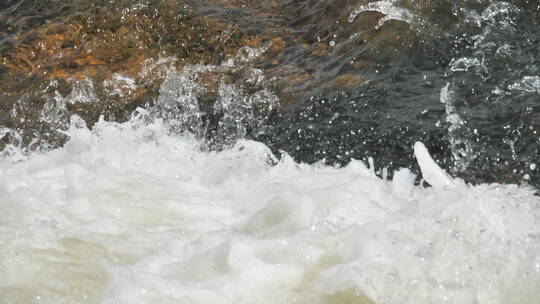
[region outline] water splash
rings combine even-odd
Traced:
[[[203,114],[199,107],[197,95],[204,89],[196,82],[197,72],[203,72],[211,67],[196,66],[194,67],[186,67],[182,72],[178,73],[171,72],[160,87],[159,95],[154,104],[153,111],[157,117],[164,119],[170,127],[177,132],[189,131],[195,134],[199,137],[205,137],[202,118]]]
[[[527,93],[535,93],[540,94],[540,77],[538,76],[524,76],[521,80],[510,85],[509,84],[509,88],[510,90],[514,90],[521,91]]]
[[[53,130],[64,130],[68,125],[68,117],[66,105],[72,102],[71,95],[67,96],[63,96],[56,90],[58,87],[58,81],[51,81],[48,85],[43,91],[44,93],[50,89],[54,89],[54,96],[51,97],[45,94],[45,103],[39,117],[40,121],[45,123],[49,125]]]
[[[267,90],[258,91],[250,95],[245,95],[235,86],[225,85],[219,87],[219,96],[214,109],[214,114],[222,115],[217,132],[216,137],[226,145],[230,145],[240,139],[247,137],[249,131],[257,135],[263,132],[266,121],[277,105],[278,101],[277,97]]]
[[[80,119],[73,117],[68,132],[71,139],[64,147],[42,154],[35,154],[22,163],[7,158],[0,161],[0,262],[2,300],[8,303],[28,302],[55,303],[233,303],[250,302],[283,303],[290,301],[325,304],[349,301],[384,304],[435,303],[478,304],[536,304],[540,299],[537,288],[540,283],[540,200],[528,189],[515,186],[487,185],[471,186],[450,177],[435,164],[421,143],[416,144],[416,157],[431,188],[414,186],[415,176],[407,168],[396,172],[393,181],[380,179],[360,161],[353,161],[345,168],[295,163],[287,154],[277,161],[262,143],[242,141],[222,152],[201,152],[193,137],[171,135],[164,121],[141,109],[129,122],[121,124],[100,120],[90,131]]]
[[[131,94],[137,89],[136,83],[134,79],[117,73],[113,75],[111,79],[106,79],[103,83],[103,85],[107,91],[109,95],[114,96],[123,97]]]
[[[97,96],[95,91],[94,84],[90,79],[85,77],[85,78],[78,80],[73,81],[73,85],[71,93],[67,97],[66,95],[66,100],[73,104],[76,103],[88,103],[99,102],[99,98]]]
[[[0,127],[0,140],[8,142],[0,152],[0,160],[8,159],[14,162],[21,161],[27,159],[29,153],[28,149],[24,149],[22,142],[23,142],[22,137],[20,133],[13,129],[4,127]]]
[[[229,60],[218,66],[208,65],[200,65],[186,66],[179,72],[172,70],[160,88],[160,94],[149,111],[155,116],[164,119],[169,127],[175,132],[181,133],[187,131],[191,132],[198,138],[202,139],[207,138],[210,148],[219,148],[232,145],[237,141],[249,135],[256,136],[262,132],[270,115],[276,110],[279,100],[268,88],[270,83],[261,70],[250,68],[245,69],[239,64],[248,62],[263,53],[264,49],[243,48],[236,57]],[[227,74],[241,72],[244,76],[232,83],[228,82]],[[201,96],[211,90],[215,90],[215,100],[202,100]],[[204,83],[205,75],[213,75],[209,83]],[[245,90],[247,85],[251,90]]]
[[[348,20],[351,24],[361,12],[379,12],[385,16],[379,20],[377,25],[375,29],[382,27],[386,22],[393,20],[401,21],[413,26],[417,24],[421,23],[421,18],[409,10],[407,9],[396,6],[399,0],[383,0],[369,3],[365,5],[362,5],[353,10],[349,16]]]
[[[516,17],[520,14],[521,10],[516,6],[510,3],[503,1],[494,1],[483,11],[481,16],[482,20],[491,26],[496,27],[500,30],[510,31],[514,31],[516,23]]]
[[[453,59],[449,64],[450,69],[452,72],[467,71],[468,71],[473,68],[480,67],[484,67],[483,64],[480,59],[476,58],[466,57],[461,57],[463,58]]]
[[[462,117],[459,114],[454,104],[454,98],[452,89],[450,87],[450,83],[447,83],[446,86],[441,89],[440,96],[440,102],[445,105],[446,121],[449,125],[448,130],[448,134],[450,145],[450,150],[451,150],[454,162],[454,169],[458,172],[465,170],[477,154],[473,151],[473,146],[467,137],[470,131]]]

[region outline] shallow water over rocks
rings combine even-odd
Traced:
[[[71,114],[78,114],[91,125],[102,115],[108,120],[125,121],[138,106],[149,107],[163,100],[162,82],[201,65],[192,79],[199,88],[192,92],[197,111],[197,123],[182,127],[209,139],[211,148],[220,148],[243,136],[267,143],[274,151],[285,150],[299,161],[312,162],[323,160],[331,164],[347,164],[352,158],[365,160],[372,156],[378,168],[415,167],[411,146],[418,140],[425,142],[439,162],[453,174],[472,182],[539,183],[539,173],[536,167],[539,153],[539,7],[532,1],[408,1],[404,0],[360,1],[209,1],[83,1],[61,6],[55,1],[8,1],[1,13],[2,30],[0,79],[0,125],[10,130],[2,141],[36,149],[55,147],[67,139],[58,129],[66,129]],[[278,99],[276,106],[259,112],[256,130],[242,117],[231,118],[244,126],[220,130],[224,112],[218,108],[226,87],[244,97],[260,92]],[[192,108],[179,105],[175,115],[193,116]]]
[[[159,303],[376,303],[537,304],[540,300],[540,225],[539,168],[540,126],[539,5],[537,1],[439,0],[268,0],[147,0],[104,1],[8,0],[0,4],[0,272],[0,304],[45,303]]]

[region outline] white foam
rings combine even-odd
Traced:
[[[421,169],[423,178],[434,187],[447,187],[454,186],[455,183],[449,175],[437,165],[435,161],[431,157],[426,147],[420,142],[416,142],[414,146],[415,155]]]
[[[414,27],[422,27],[425,25],[423,20],[418,16],[411,11],[407,9],[397,6],[396,5],[398,1],[396,0],[383,0],[379,1],[371,2],[365,5],[361,5],[352,11],[348,19],[348,21],[352,23],[360,13],[367,12],[378,12],[384,15],[378,22],[377,26],[375,28],[377,29],[381,27],[387,22],[392,20],[405,22],[410,25]]]
[[[540,94],[540,76],[525,76],[519,81],[509,86],[510,91],[511,90],[516,90],[529,93],[536,93]]]
[[[450,177],[435,164],[422,144],[416,144],[416,153],[426,180],[434,187],[426,188],[414,186],[415,176],[406,169],[396,172],[393,181],[382,180],[357,160],[343,168],[295,163],[288,155],[278,162],[263,144],[243,140],[232,148],[221,152],[200,152],[198,141],[188,136],[169,136],[160,120],[149,123],[143,110],[132,121],[122,124],[100,121],[90,132],[80,120],[73,120],[69,133],[72,138],[64,147],[20,161],[7,157],[0,164],[0,303],[373,303],[520,303],[540,303],[540,200],[530,190],[513,185],[487,185],[471,186]]]

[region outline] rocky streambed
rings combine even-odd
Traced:
[[[0,105],[1,149],[15,146],[30,150],[49,149],[63,144],[67,138],[64,132],[72,115],[79,115],[91,127],[102,115],[105,120],[126,121],[138,107],[151,109],[156,117],[175,122],[174,132],[190,131],[208,142],[207,149],[220,149],[233,143],[239,138],[251,138],[264,142],[275,151],[285,150],[299,161],[344,165],[354,158],[365,160],[373,156],[376,168],[388,168],[390,177],[394,168],[407,167],[416,169],[411,146],[418,140],[424,141],[439,162],[453,174],[472,182],[539,183],[538,162],[540,138],[539,6],[533,1],[404,1],[395,0],[373,1],[248,1],[175,1],[73,1],[67,4],[52,0],[40,1],[6,1],[0,9]]]

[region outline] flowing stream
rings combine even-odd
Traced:
[[[226,1],[138,0],[104,1],[7,0],[0,8],[0,304],[256,303],[385,304],[453,303],[458,304],[540,304],[540,5],[537,1],[444,0]]]

